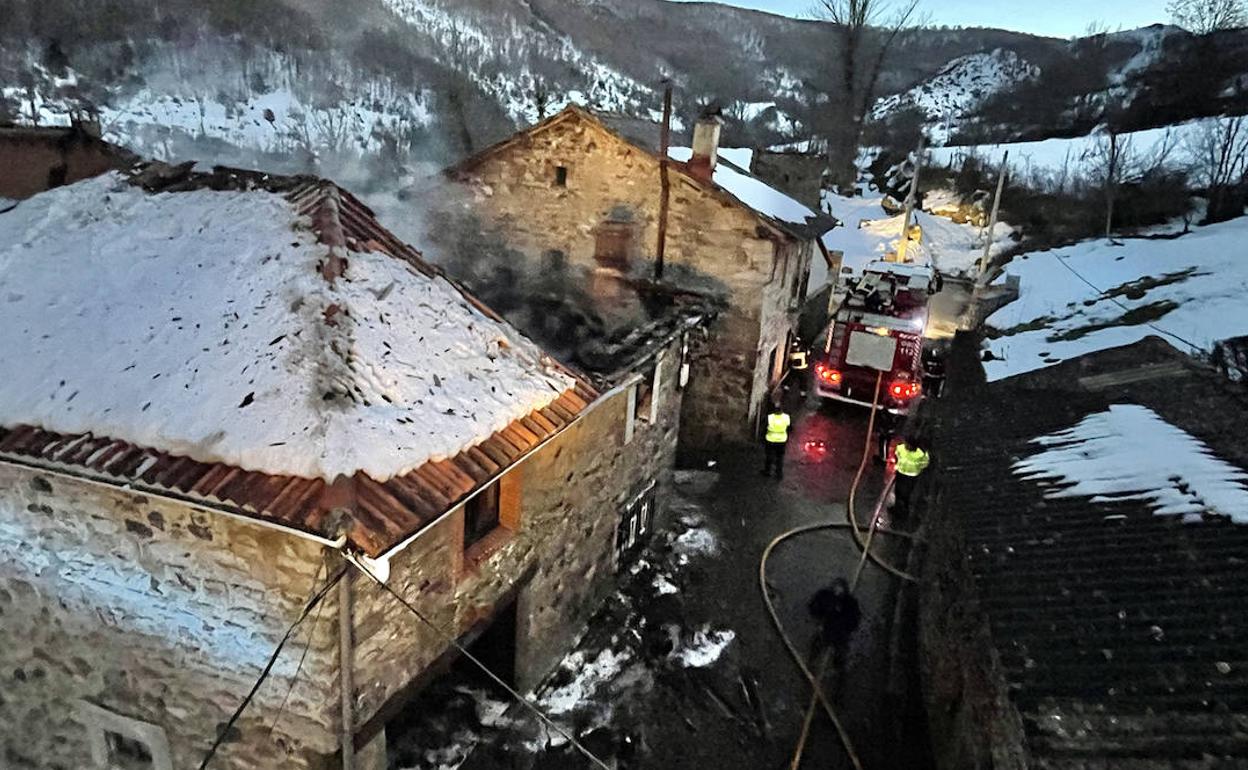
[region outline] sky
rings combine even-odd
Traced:
[[[1090,24],[1096,23],[1111,30],[1133,28],[1166,21],[1165,0],[1050,0],[1018,2],[997,2],[981,0],[920,0],[920,9],[931,16],[931,23],[937,25],[994,27],[1064,38],[1083,34]],[[809,16],[815,0],[719,0],[727,4],[801,17]]]

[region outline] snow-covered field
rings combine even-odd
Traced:
[[[1049,139],[1038,141],[988,145],[938,147],[931,150],[932,164],[955,170],[960,169],[968,157],[977,157],[992,165],[998,164],[1004,152],[1008,150],[1011,178],[1026,183],[1055,184],[1089,172],[1096,162],[1098,143],[1104,141],[1100,132],[1081,137]],[[1168,148],[1165,161],[1174,168],[1192,165],[1193,157],[1189,144],[1201,127],[1203,121],[1191,121],[1169,127],[1157,128],[1123,134],[1122,139],[1130,143],[1131,152],[1141,158],[1152,159]],[[1225,121],[1233,118],[1207,119]]]
[[[1048,497],[1090,496],[1094,502],[1137,499],[1149,502],[1158,515],[1183,515],[1186,520],[1199,521],[1203,513],[1225,516],[1240,524],[1248,524],[1248,473],[1218,458],[1205,444],[1144,406],[1117,403],[1104,412],[1090,415],[1071,428],[1032,440],[1044,450],[1014,464],[1015,473],[1049,486]]]
[[[1248,229],[1248,217],[1200,228],[1176,239],[1129,239],[1116,246],[1102,239],[1054,250],[1032,253],[1015,259],[1005,270],[1021,279],[1020,298],[991,316],[987,325],[1004,335],[990,341],[987,347],[997,359],[984,362],[988,378],[994,380],[1023,373],[1097,350],[1133,343],[1149,335],[1159,335],[1180,349],[1191,352],[1189,345],[1169,335],[1176,335],[1207,352],[1217,340],[1248,334],[1248,312],[1243,301],[1248,292],[1248,261],[1243,258]]]
[[[953,59],[937,74],[907,91],[878,99],[872,110],[872,119],[879,120],[908,107],[917,107],[927,117],[929,138],[934,145],[944,145],[959,126],[962,117],[975,109],[988,97],[1038,75],[1039,68],[1025,61],[1014,51],[997,49],[987,53],[976,53]]]
[[[112,173],[32,197],[0,215],[0,321],[5,330],[6,350],[0,361],[0,425],[33,425],[64,434],[93,433],[209,462],[220,461],[249,470],[329,480],[361,470],[380,481],[472,446],[521,416],[549,403],[573,383],[516,331],[476,310],[446,279],[427,277],[389,254],[351,251],[347,275],[331,286],[318,272],[329,252],[287,200],[266,191],[148,194]]]
[[[843,252],[843,265],[858,273],[870,261],[881,259],[889,252],[897,250],[905,215],[889,215],[881,206],[883,195],[872,193],[861,197],[847,198],[825,191],[823,208],[842,222],[822,238],[827,249]],[[959,224],[945,217],[916,210],[912,223],[922,229],[922,241],[908,247],[907,255],[913,261],[924,264],[931,264],[946,274],[968,273],[974,270],[982,254],[984,233],[979,228],[969,224]],[[998,223],[994,236],[992,253],[996,254],[1011,244],[1013,231],[1009,225]],[[824,266],[818,260],[812,272],[811,287],[820,287],[827,278]]]

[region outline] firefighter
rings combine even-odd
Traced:
[[[766,431],[764,437],[765,458],[762,475],[769,476],[774,468],[776,479],[782,479],[784,459],[788,438],[788,432],[791,422],[790,416],[784,411],[779,398],[775,398],[772,409],[766,418]]]
[[[945,381],[945,372],[944,351],[933,346],[924,346],[922,353],[923,377],[923,389],[931,398],[939,398]]]
[[[926,442],[913,432],[908,432],[895,449],[896,456],[894,498],[894,504],[891,509],[894,521],[904,520],[909,513],[913,502],[914,491],[920,476],[930,464],[930,456],[926,449]]]
[[[849,638],[860,622],[861,612],[857,601],[850,590],[847,581],[838,577],[828,586],[815,593],[808,603],[808,611],[820,625],[812,642],[811,661],[816,663],[824,651],[832,655],[834,669],[840,671],[844,666]]]

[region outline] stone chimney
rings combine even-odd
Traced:
[[[716,114],[704,114],[695,124],[693,136],[692,156],[688,164],[688,172],[694,176],[707,182],[711,181],[717,163],[720,138],[723,124],[723,120]]]

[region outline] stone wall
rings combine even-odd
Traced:
[[[77,699],[84,699],[117,714],[160,726],[168,736],[174,768],[197,767],[221,726],[254,682],[274,647],[320,581],[325,550],[314,542],[221,514],[71,478],[0,463],[0,709],[0,767],[77,769],[92,767],[87,728],[75,721]],[[299,654],[288,648],[238,727],[238,737],[223,746],[217,766],[243,769],[319,767],[337,749],[337,654],[336,607],[332,593],[321,614],[306,661],[274,736],[268,737],[269,725],[293,680]],[[301,652],[306,637],[299,636],[296,649]]]
[[[520,688],[533,687],[563,657],[584,630],[589,617],[614,584],[614,537],[621,510],[652,480],[658,481],[658,503],[661,508],[671,488],[682,394],[678,387],[681,342],[672,341],[661,358],[656,422],[637,418],[630,442],[624,443],[632,389],[621,390],[591,407],[579,421],[502,477],[502,494],[519,498],[514,520],[464,552],[462,508],[452,512],[392,558],[390,584],[436,624],[458,636],[489,621],[500,603],[517,596],[517,678]],[[370,740],[397,706],[412,696],[411,683],[421,681],[422,672],[447,652],[448,644],[377,585],[355,581],[357,719],[364,728],[360,740]]]
[[[764,150],[755,150],[752,157],[752,173],[795,199],[816,210],[820,210],[823,175],[827,168],[827,160],[825,156],[794,152],[776,152]]]
[[[698,442],[751,440],[754,433],[752,417],[766,396],[770,377],[768,355],[775,344],[783,345],[788,333],[780,327],[795,322],[790,310],[789,289],[809,268],[814,242],[799,244],[773,233],[765,234],[759,219],[744,207],[715,194],[673,168],[665,256],[668,269],[664,278],[723,295],[731,307],[711,329],[715,342],[699,360],[698,383],[691,391],[682,440]],[[658,238],[660,175],[658,160],[586,119],[574,116],[531,135],[521,135],[514,144],[480,160],[470,171],[472,207],[505,233],[510,245],[528,256],[528,269],[536,269],[543,254],[560,251],[572,265],[594,266],[599,226],[623,215],[635,223],[639,250],[647,264],[653,264]]]

